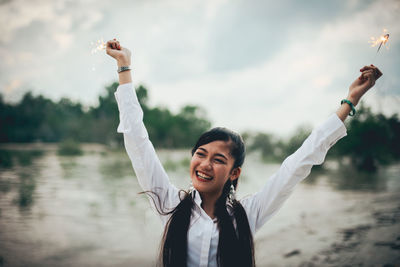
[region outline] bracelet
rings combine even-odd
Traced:
[[[126,71],[131,70],[130,66],[122,66],[118,68],[117,71],[119,73]]]
[[[351,108],[351,113],[350,111],[349,116],[353,116],[357,113],[356,112],[355,108],[351,101],[347,100],[348,99],[345,99],[341,100],[341,106],[343,103],[347,103]]]

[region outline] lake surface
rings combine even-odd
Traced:
[[[33,145],[2,145],[0,149],[17,150],[19,156],[12,156],[12,166],[0,168],[0,266],[154,266],[163,229],[157,215],[151,208],[147,198],[137,193],[141,191],[127,155],[124,150],[114,150],[98,145],[84,145],[84,154],[77,156],[61,156],[57,154],[56,145]],[[327,162],[322,170],[316,170],[304,181],[300,183],[282,208],[255,236],[256,257],[258,266],[319,266],[400,264],[400,164],[391,165],[375,173],[361,173],[339,165],[335,162]],[[263,163],[258,154],[250,154],[246,160],[239,183],[238,198],[256,192],[278,168],[279,164]],[[187,189],[189,185],[188,169],[190,158],[190,150],[160,150],[158,153],[172,181],[177,187]],[[45,151],[36,155],[28,152],[37,149]]]

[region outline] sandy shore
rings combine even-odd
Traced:
[[[367,212],[365,223],[358,223],[351,227],[338,229],[336,232],[336,237],[332,239],[324,238],[330,242],[314,247],[309,244],[315,241],[319,235],[314,231],[309,229],[305,229],[304,225],[298,225],[304,230],[293,229],[294,233],[304,232],[307,237],[294,238],[292,245],[290,241],[293,236],[291,230],[285,233],[278,242],[286,243],[287,249],[280,248],[280,255],[259,257],[258,266],[369,266],[400,266],[400,196],[397,194],[388,194],[366,202]],[[266,241],[260,240],[261,245],[271,249],[271,252],[277,252],[271,246],[271,241]],[[324,240],[323,236],[320,240]],[[262,252],[265,256],[265,251]]]
[[[381,198],[372,203],[371,211],[371,216],[374,220],[374,223],[363,224],[350,228],[341,230],[338,237],[338,241],[334,243],[326,250],[322,250],[319,254],[314,256],[311,260],[300,264],[302,266],[324,266],[322,265],[342,266],[400,266],[400,199],[394,200],[390,198]]]

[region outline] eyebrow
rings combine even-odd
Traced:
[[[222,157],[227,160],[228,160],[227,157],[220,153],[217,153],[214,155]],[[204,150],[203,151],[208,153],[209,152],[205,149],[201,147],[197,148],[200,150]]]

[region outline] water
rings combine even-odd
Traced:
[[[102,146],[84,145],[84,154],[79,156],[59,156],[54,145],[39,145],[44,154],[35,154],[31,159],[20,161],[14,159],[12,167],[0,168],[0,266],[154,266],[162,233],[161,224],[157,216],[151,209],[147,197],[136,194],[141,191],[125,151],[112,151]],[[259,266],[338,265],[349,263],[358,264],[368,258],[371,250],[380,251],[379,256],[370,257],[367,261],[379,264],[400,262],[396,245],[400,245],[400,164],[392,165],[375,174],[362,174],[339,166],[333,161],[326,166],[330,171],[317,171],[299,185],[280,211],[255,236],[257,262]],[[268,164],[261,162],[257,154],[249,154],[244,166],[238,192],[239,198],[252,193],[263,185],[271,174],[279,168],[279,164]],[[190,151],[159,151],[159,155],[170,176],[171,181],[180,188],[189,188],[188,168],[190,159]],[[17,149],[25,153],[36,147],[15,145],[6,149]],[[360,251],[364,251],[365,255],[355,256]]]

